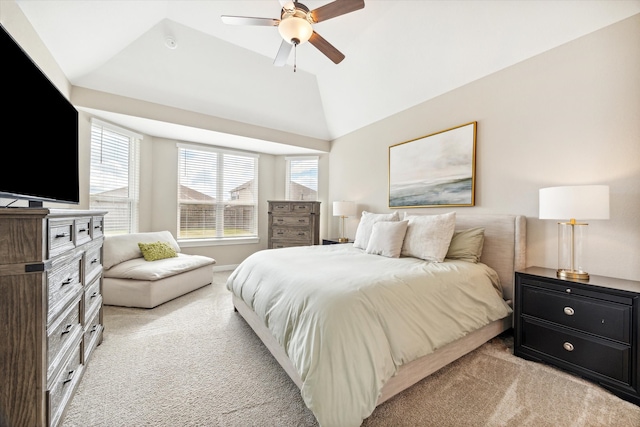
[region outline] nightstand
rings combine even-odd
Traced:
[[[349,243],[353,243],[353,240],[349,240],[346,242],[340,242],[338,237],[334,238],[322,239],[322,245],[329,245],[338,244]]]
[[[553,269],[531,267],[515,273],[514,338],[514,354],[522,358],[550,364],[598,383],[616,395],[640,406],[640,282],[592,275],[588,281],[559,279]]]

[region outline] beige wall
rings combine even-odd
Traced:
[[[338,139],[332,143],[329,174],[330,200],[354,200],[358,205],[358,211],[388,212],[388,146],[477,120],[476,206],[454,209],[461,213],[513,213],[527,216],[527,264],[557,268],[557,231],[555,222],[538,220],[538,189],[549,186],[588,184],[606,184],[610,186],[610,221],[592,221],[589,226],[590,273],[640,280],[640,120],[640,14],[571,42]],[[411,209],[412,213],[441,213],[451,210],[446,208]],[[348,232],[353,238],[357,225],[357,217],[349,220]],[[334,235],[338,233],[338,220],[332,219],[330,225]]]
[[[556,227],[554,222],[537,220],[538,189],[547,186],[594,183],[607,184],[611,186],[611,220],[593,221],[590,226],[591,261],[588,265],[590,273],[640,280],[640,170],[640,14],[477,81],[334,141],[329,155],[321,155],[319,199],[322,203],[321,237],[338,236],[339,219],[331,216],[331,202],[335,200],[355,200],[360,210],[387,211],[388,146],[472,121],[478,121],[476,193],[476,207],[456,209],[460,212],[522,214],[528,217],[528,264],[556,267]],[[137,111],[155,119],[179,117],[184,125],[212,123],[211,118],[172,109],[161,109],[156,105],[71,87],[14,1],[2,1],[1,22],[30,54],[62,92],[92,107],[125,108],[119,112]],[[166,190],[175,187],[175,142],[146,136],[142,144],[140,230],[176,229],[175,192]],[[284,158],[262,155],[260,162],[261,243],[257,245],[223,246],[184,249],[189,253],[202,253],[216,258],[219,265],[235,265],[255,250],[266,247],[266,200],[284,197]],[[88,208],[90,117],[82,112],[80,116],[80,153],[81,201],[79,206],[45,204],[52,207]],[[299,139],[292,135],[213,120],[215,124],[254,133],[264,132],[286,143]],[[354,236],[358,218],[351,218],[347,226],[347,234]],[[305,140],[303,145],[316,148],[323,147],[322,141]],[[416,209],[411,212],[437,213],[449,210],[441,209]]]

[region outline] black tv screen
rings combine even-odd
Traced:
[[[0,157],[0,198],[27,199],[32,206],[41,206],[44,201],[72,204],[79,204],[78,125],[78,111],[52,83],[7,31],[0,24],[0,50],[3,88],[1,98],[4,107],[0,117],[3,140]]]

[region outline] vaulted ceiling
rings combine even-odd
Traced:
[[[125,1],[81,0],[15,0],[73,86],[88,88],[227,119],[329,141],[543,52],[640,12],[640,1],[607,0],[603,1],[479,1],[404,1],[365,0],[365,8],[313,25],[316,31],[347,57],[337,66],[308,42],[297,47],[284,67],[274,67],[273,61],[282,40],[276,27],[225,25],[220,15],[280,18],[280,2],[276,0],[237,1],[129,0]],[[160,125],[153,132],[129,117],[125,124],[141,132],[163,135]],[[331,2],[310,0],[303,3],[311,10]],[[182,129],[185,140],[190,130]]]

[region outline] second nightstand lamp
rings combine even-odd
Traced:
[[[609,219],[609,187],[605,185],[584,185],[580,186],[570,186],[543,188],[539,190],[539,219],[570,220],[566,222],[558,222],[558,265],[557,276],[561,278],[572,279],[589,280],[589,275],[585,270],[586,251],[587,223],[578,223],[575,219],[588,220]]]
[[[348,242],[348,238],[346,236],[345,223],[345,219],[350,216],[356,216],[356,206],[354,202],[350,201],[337,201],[333,203],[333,216],[339,216],[341,219],[341,227],[340,236],[338,240],[340,242]]]

